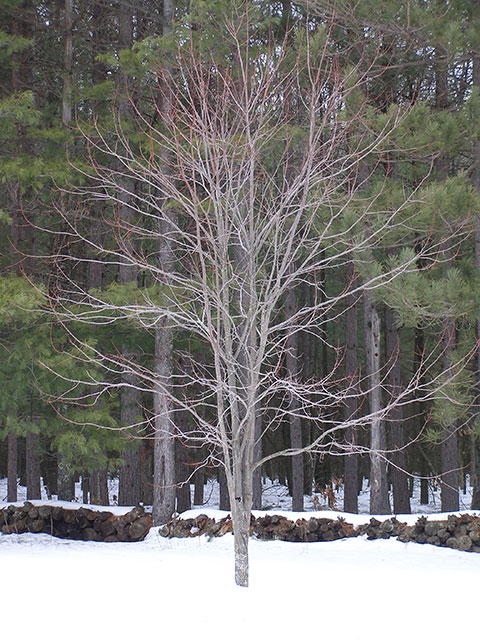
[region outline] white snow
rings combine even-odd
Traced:
[[[480,569],[480,555],[412,543],[405,544],[392,540],[347,539],[328,543],[295,543],[250,541],[251,584],[248,590],[233,585],[233,539],[230,534],[222,538],[162,539],[154,528],[144,542],[110,544],[59,540],[43,534],[31,534],[0,536],[0,600],[2,604],[2,637],[49,639],[55,637],[74,639],[110,637],[120,640],[131,638],[246,638],[251,639],[301,637],[364,640],[379,636],[395,640],[446,639],[468,631],[468,637],[477,637],[475,617]]]

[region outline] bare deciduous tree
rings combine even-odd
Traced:
[[[355,395],[355,407],[367,406],[361,376],[341,380],[339,363],[321,379],[301,380],[301,366],[292,367],[292,336],[304,330],[324,340],[324,327],[346,308],[341,302],[384,285],[406,270],[416,268],[417,254],[393,265],[388,272],[363,278],[334,293],[322,290],[321,273],[347,269],[353,258],[359,266],[395,225],[409,225],[410,196],[395,210],[376,212],[375,201],[358,192],[352,177],[360,163],[367,162],[372,171],[400,118],[401,107],[382,115],[382,126],[372,132],[372,107],[355,99],[347,111],[345,104],[377,71],[342,64],[328,28],[313,37],[301,32],[286,45],[253,47],[244,18],[224,25],[229,54],[219,60],[183,42],[168,73],[158,69],[160,100],[168,100],[169,110],[159,108],[150,120],[134,106],[138,133],[132,141],[119,122],[113,137],[98,125],[94,133],[83,132],[92,151],[88,186],[83,189],[83,197],[120,205],[128,197],[131,216],[114,220],[111,237],[135,237],[135,242],[97,246],[70,220],[70,233],[91,245],[91,255],[102,254],[104,262],[129,265],[145,275],[145,287],[121,300],[106,293],[81,291],[73,281],[70,291],[59,291],[55,310],[65,319],[99,324],[130,320],[158,335],[157,328],[188,331],[205,346],[202,359],[184,353],[185,371],[166,377],[158,364],[152,370],[114,354],[106,354],[73,338],[86,356],[110,373],[109,382],[91,381],[92,395],[114,386],[113,372],[123,385],[130,375],[137,390],[154,392],[166,401],[154,405],[157,437],[172,437],[171,404],[191,415],[190,442],[208,449],[212,460],[224,466],[231,506],[235,549],[235,579],[238,585],[248,585],[248,547],[254,471],[263,463],[278,455],[298,456],[300,450],[345,454],[361,448],[344,438],[346,430],[384,420],[392,406],[372,402],[372,412],[349,411],[342,420],[343,409]],[[308,447],[296,446],[255,459],[259,423],[263,434],[293,419],[309,419],[313,435]],[[317,282],[317,293],[309,298],[299,296],[285,314],[285,301],[292,289]],[[392,398],[392,403],[408,403],[413,386],[418,386],[418,376]],[[169,247],[169,260],[161,259],[165,245]],[[134,192],[125,193],[128,184],[138,185]],[[373,451],[375,459],[380,459],[383,451]]]

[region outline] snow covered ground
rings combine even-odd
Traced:
[[[233,585],[233,543],[231,535],[209,541],[204,538],[165,540],[153,529],[144,542],[108,544],[59,540],[43,534],[0,536],[0,600],[2,604],[2,638],[114,638],[174,638],[186,640],[192,637],[248,639],[301,637],[363,640],[380,637],[396,640],[449,639],[465,632],[472,638],[478,637],[479,626],[474,613],[478,602],[478,577],[480,573],[480,555],[392,540],[347,539],[328,543],[296,543],[251,541],[251,586],[247,591]]]
[[[143,542],[110,544],[61,540],[42,534],[0,535],[0,566],[1,638],[68,638],[73,640],[87,638],[174,638],[184,640],[194,637],[268,639],[302,637],[338,640],[365,640],[380,636],[392,640],[448,640],[464,632],[474,639],[480,635],[480,627],[476,619],[480,555],[413,543],[405,544],[392,540],[369,541],[360,538],[324,543],[294,543],[251,540],[250,544],[251,584],[248,590],[235,587],[233,579],[233,540],[231,534],[221,538],[163,539],[155,528]],[[216,505],[217,487],[212,484],[209,504],[199,509],[221,517],[222,513],[209,510]],[[288,510],[288,499],[280,494],[275,511]],[[283,490],[266,486],[266,495],[274,496]],[[360,515],[347,517],[356,522],[369,519]],[[0,505],[4,497],[0,483]],[[364,496],[360,504],[369,504]]]

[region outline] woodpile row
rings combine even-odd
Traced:
[[[414,526],[409,526],[393,517],[381,522],[373,518],[367,523],[356,527],[341,518],[335,519],[320,518],[298,519],[294,521],[278,515],[268,515],[255,519],[252,515],[250,534],[258,539],[267,540],[279,540],[295,542],[309,542],[328,541],[364,535],[371,540],[395,537],[402,542],[416,542],[422,544],[431,544],[471,552],[480,552],[480,517],[464,514],[459,516],[451,515],[445,521],[429,521],[424,517],[420,517]],[[202,514],[195,518],[185,519],[175,519],[160,528],[160,534],[165,537],[191,537],[206,535],[210,537],[221,536],[233,530],[230,515],[218,522]]]
[[[297,542],[309,542],[330,541],[364,535],[371,540],[395,537],[402,542],[412,542],[442,546],[465,551],[480,552],[480,517],[467,514],[450,515],[447,520],[435,521],[420,517],[412,527],[393,518],[380,521],[372,517],[368,523],[356,527],[341,518],[335,519],[313,517],[294,520],[278,515],[267,515],[257,518],[251,517],[250,534],[258,539]],[[2,534],[21,533],[46,533],[61,538],[90,541],[115,542],[131,542],[143,540],[152,526],[151,516],[139,505],[123,516],[117,516],[108,511],[96,511],[83,507],[74,510],[50,505],[35,506],[29,502],[20,507],[12,505],[0,510],[0,529]],[[185,519],[175,518],[159,529],[163,537],[194,537],[202,535],[209,537],[221,536],[232,532],[232,523],[230,515],[217,522],[203,513],[196,517]]]
[[[142,540],[146,536],[152,525],[151,515],[145,513],[143,507],[136,507],[124,515],[117,516],[108,511],[97,511],[82,507],[75,509],[66,509],[59,506],[52,506],[48,505],[36,506],[26,501],[22,507],[12,505],[0,510],[0,531],[4,534],[33,532],[31,533],[46,533],[60,538],[76,540],[110,542],[130,542]]]

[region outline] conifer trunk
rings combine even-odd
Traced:
[[[390,507],[388,493],[386,465],[385,457],[386,443],[385,427],[383,419],[379,415],[382,409],[382,391],[380,381],[380,322],[375,303],[371,292],[364,290],[364,316],[366,365],[369,384],[369,405],[371,416],[370,465],[370,514],[390,514]]]
[[[472,474],[471,483],[473,486],[473,492],[471,508],[476,510],[480,510],[480,436],[477,432],[472,435],[474,440],[472,449]],[[476,319],[476,337],[477,343],[476,348],[475,369],[477,420],[477,424],[480,417],[480,319]],[[477,192],[480,193],[480,141],[476,140],[474,147],[474,166],[472,174],[472,182]],[[480,217],[477,216],[475,224],[475,234],[474,238],[475,246],[475,262],[477,273],[480,273]],[[473,86],[480,89],[480,54],[474,54],[473,59]],[[480,24],[479,15],[479,9],[474,9],[474,22],[477,26]]]
[[[173,331],[167,319],[163,317],[157,322],[155,332],[155,344],[154,367],[155,376],[158,381],[154,386],[154,476],[153,499],[153,518],[156,525],[168,521],[175,509],[175,426],[173,420],[173,407],[171,403],[173,371]],[[166,211],[167,200],[160,204],[162,210],[158,224],[158,262],[160,271],[167,278],[173,269],[174,261],[172,242],[172,228],[169,224],[174,213]],[[162,36],[166,36],[172,31],[174,6],[172,0],[163,0]],[[169,87],[164,87],[160,109],[164,122],[169,123],[171,109]],[[172,64],[168,57],[164,60],[166,65]],[[165,162],[164,171],[168,171],[167,162]],[[168,69],[166,69],[166,74],[168,78]]]
[[[303,454],[300,453],[291,457],[292,477],[291,489],[292,499],[292,511],[304,511],[304,475]],[[292,449],[301,450],[303,445],[302,429],[301,420],[298,414],[299,407],[298,401],[292,392],[289,401],[290,445]],[[286,357],[285,357],[287,376],[294,384],[297,380],[298,376],[298,332],[292,332],[287,336],[286,343]],[[286,318],[292,317],[296,310],[296,297],[293,287],[289,287],[286,294],[285,301],[285,314]]]
[[[441,490],[441,511],[456,511],[459,507],[459,494],[457,424],[455,420],[447,424],[442,424],[442,442],[440,447],[441,459],[441,474],[440,478]],[[447,66],[443,59],[444,54],[438,47],[436,51],[435,82],[435,91],[436,107],[440,110],[446,110],[448,106]],[[446,316],[442,328],[442,337],[441,342],[443,371],[447,374],[452,364],[452,358],[456,344],[456,322],[454,317]],[[442,257],[444,268],[444,274],[447,275],[452,266],[451,238],[447,237],[444,242],[441,259]],[[440,179],[447,179],[449,172],[449,160],[445,154],[441,154],[436,161],[436,168]],[[446,228],[447,236],[452,233],[452,229]]]
[[[405,444],[403,417],[403,408],[398,405],[392,408],[388,415],[391,454],[392,468],[391,467],[393,494],[393,510],[395,514],[406,513],[411,513],[408,484],[408,478],[405,472],[406,461],[404,448]],[[402,388],[400,357],[400,336],[396,324],[393,310],[386,306],[385,312],[386,346],[386,354],[388,374],[388,383],[391,401],[394,402],[400,393]]]
[[[358,351],[357,347],[358,337],[358,325],[357,296],[350,295],[346,301],[347,308],[345,316],[345,366],[346,378],[350,391],[345,403],[345,420],[348,421],[356,416],[358,409]],[[358,513],[358,454],[349,452],[344,461],[344,512]],[[347,447],[354,449],[357,444],[357,429],[353,425],[346,428],[345,438]],[[355,277],[354,261],[348,261],[346,269],[347,286],[351,286]]]
[[[38,435],[32,432],[28,432],[26,438],[26,466],[27,488],[27,500],[36,500],[41,499],[41,483],[40,470],[39,447],[39,439]]]
[[[16,502],[18,497],[17,492],[17,478],[18,456],[18,441],[17,437],[13,432],[9,432],[7,438],[8,453],[7,470],[7,502]]]
[[[123,457],[124,463],[120,470],[119,477],[119,505],[135,505],[139,503],[141,498],[140,448],[135,440],[137,433],[135,426],[138,422],[138,416],[141,412],[141,394],[135,387],[136,378],[130,371],[126,370],[123,375],[123,386],[121,392],[120,420],[122,425],[129,428],[127,435],[127,445]],[[120,187],[120,198],[121,202],[118,213],[124,253],[130,257],[134,250],[130,237],[130,228],[133,222],[131,205],[132,195],[135,187],[133,179],[122,175]],[[131,48],[133,41],[133,10],[128,3],[121,2],[119,6],[119,46],[123,49]],[[123,95],[119,105],[120,118],[128,118],[131,114],[130,98],[128,94],[130,83],[127,73],[123,73],[119,76],[122,83],[120,90]],[[119,266],[119,281],[121,285],[137,284],[138,268],[125,260]],[[121,348],[123,358],[128,368],[138,362],[138,354],[131,346],[125,343]]]

